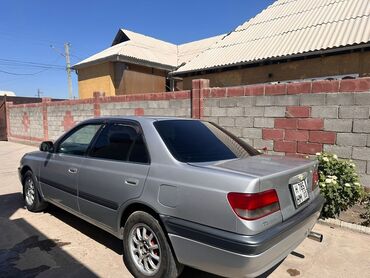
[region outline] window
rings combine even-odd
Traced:
[[[204,162],[224,160],[245,157],[258,154],[258,152],[250,146],[221,128],[211,123],[192,120],[165,120],[155,122],[154,125],[172,155],[178,160],[182,162]]]
[[[90,155],[92,157],[116,160],[121,161],[127,161],[141,163],[149,163],[149,158],[146,146],[144,142],[143,137],[138,131],[138,128],[124,124],[114,124],[104,129],[96,141],[94,145],[91,150]]]
[[[90,143],[101,126],[101,124],[92,124],[88,125],[85,125],[79,128],[62,141],[59,145],[57,152],[60,153],[75,155],[84,155]]]

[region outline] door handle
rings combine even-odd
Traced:
[[[133,186],[135,186],[139,184],[139,180],[134,178],[128,178],[124,180],[125,184]]]
[[[77,173],[78,169],[77,171],[77,168],[69,168],[68,171],[69,173],[73,174]]]

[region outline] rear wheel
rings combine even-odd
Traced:
[[[24,192],[23,193],[26,206],[29,211],[36,212],[43,210],[47,205],[47,203],[42,200],[37,189],[35,179],[32,172],[28,170],[24,176],[23,183],[23,188]]]
[[[164,277],[173,278],[179,276],[183,267],[176,260],[173,255],[165,235],[159,223],[154,217],[147,213],[142,211],[137,211],[130,215],[124,227],[124,236],[123,240],[124,254],[123,258],[126,266],[134,277],[142,278],[147,277],[160,278]]]

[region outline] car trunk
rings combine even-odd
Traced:
[[[314,197],[311,186],[312,182],[312,174],[317,164],[316,161],[279,156],[259,155],[244,158],[207,163],[191,163],[191,165],[208,168],[240,173],[259,179],[259,193],[271,189],[275,189],[278,195],[283,221],[294,215],[308,205]],[[309,199],[298,206],[293,188],[293,184],[298,184],[303,181],[305,182],[308,193]]]

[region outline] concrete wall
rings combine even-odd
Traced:
[[[309,58],[302,60],[293,60],[269,65],[255,66],[249,68],[230,70],[226,70],[214,73],[197,75],[188,77],[184,77],[182,87],[184,89],[191,89],[191,84],[192,80],[202,78],[209,79],[211,87],[219,87],[243,85],[271,82],[277,81],[292,80],[330,76],[336,75],[355,74],[357,73],[361,76],[370,76],[370,51],[359,52],[329,56],[325,56],[318,58]]]
[[[282,84],[265,84],[231,87],[209,87],[209,80],[193,80],[192,90],[188,91],[128,95],[111,97],[102,97],[97,94],[91,99],[55,102],[45,99],[39,104],[7,105],[8,135],[9,140],[36,143],[46,139],[55,139],[81,120],[102,115],[147,115],[193,117],[215,122],[232,132],[258,149],[263,150],[270,154],[294,156],[302,156],[313,155],[317,152],[325,151],[335,153],[340,157],[352,159],[357,166],[363,183],[370,187],[370,77],[350,80],[322,81]]]

